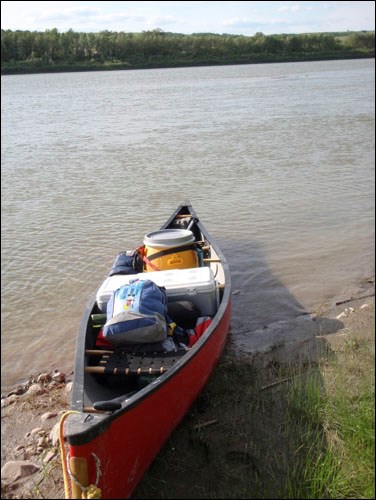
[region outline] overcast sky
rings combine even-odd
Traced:
[[[113,31],[140,32],[159,28],[164,31],[186,34],[204,32],[252,35],[259,31],[268,34],[375,30],[375,1],[369,1],[1,1],[1,29],[40,31],[57,28],[61,33],[71,29],[77,32],[97,32],[105,30]]]

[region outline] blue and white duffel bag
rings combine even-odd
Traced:
[[[107,320],[103,328],[103,336],[115,346],[160,342],[167,338],[170,323],[167,312],[167,297],[165,289],[156,285],[153,281],[136,279],[125,285],[113,292],[107,305]]]

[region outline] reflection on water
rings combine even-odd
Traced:
[[[242,346],[251,345],[252,333],[268,325],[298,317],[320,303],[361,293],[364,280],[374,272],[374,59],[353,61],[337,61],[135,71],[8,76],[2,78],[2,386],[8,386],[34,372],[55,367],[72,370],[76,331],[88,299],[105,277],[117,252],[137,246],[145,233],[159,228],[179,203],[189,198],[210,233],[215,237],[230,262],[234,289],[240,292],[233,296],[232,338]]]

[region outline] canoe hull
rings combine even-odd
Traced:
[[[121,386],[120,393],[121,403],[117,409],[110,411],[95,411],[95,401],[118,399],[119,392],[110,393],[111,389],[101,383],[97,377],[88,371],[91,353],[96,335],[90,317],[99,310],[94,296],[90,302],[82,319],[77,341],[74,382],[71,408],[74,413],[68,417],[64,434],[69,452],[69,470],[64,472],[65,477],[70,474],[70,486],[73,498],[81,498],[82,488],[93,484],[101,489],[101,498],[129,498],[153,460],[175,428],[183,418],[206,384],[223,351],[229,333],[231,310],[231,283],[229,269],[224,256],[201,223],[191,205],[181,205],[172,215],[162,228],[170,228],[178,220],[189,218],[196,241],[204,240],[206,248],[203,263],[211,267],[217,283],[220,297],[218,308],[210,324],[200,338],[166,371],[137,392],[129,393]]]

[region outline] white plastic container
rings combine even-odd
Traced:
[[[202,316],[213,316],[217,310],[218,306],[218,291],[216,282],[214,278],[212,270],[208,267],[196,267],[198,268],[181,269],[177,270],[175,269],[156,272],[142,273],[130,275],[115,275],[107,278],[102,284],[98,290],[96,297],[98,306],[102,312],[106,313],[107,303],[110,298],[113,291],[135,279],[150,279],[159,286],[164,286],[167,292],[168,300],[172,302],[180,300],[188,300],[192,302],[199,308]]]
[[[146,234],[144,238],[144,245],[149,246],[159,249],[174,247],[179,247],[194,242],[195,238],[193,234],[190,230],[182,229],[166,229],[152,232]]]

